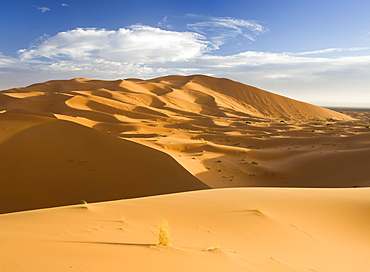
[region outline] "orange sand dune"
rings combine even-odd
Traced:
[[[369,216],[370,190],[365,188],[347,189],[276,189],[239,188],[233,189],[208,190],[93,204],[86,209],[79,206],[72,206],[0,215],[1,271],[144,271],[243,271],[266,272],[333,271],[338,272],[359,271],[370,271],[369,253],[370,249]],[[168,219],[172,241],[172,246],[158,246],[156,224],[163,219]]]
[[[151,80],[148,82],[158,82],[159,85],[164,83],[174,89],[181,89],[187,92],[193,92],[196,98],[193,102],[212,107],[217,106],[224,111],[240,116],[247,114],[254,116],[272,118],[282,118],[307,120],[312,119],[326,119],[351,120],[352,118],[336,112],[309,104],[291,99],[275,94],[250,86],[224,78],[216,78],[200,75],[186,77],[172,76],[163,77]]]
[[[354,117],[277,95],[249,86],[229,80],[197,75],[195,76],[170,76],[147,80],[133,79],[110,81],[84,79],[58,80],[0,92],[0,112],[15,112],[20,117],[16,121],[27,127],[34,123],[29,119],[29,115],[52,118],[76,123],[93,130],[83,130],[87,133],[98,135],[94,130],[110,134],[110,138],[126,139],[171,155],[176,161],[204,183],[213,188],[226,187],[265,186],[318,187],[349,187],[370,185],[370,161],[366,159],[370,155],[369,126],[370,117],[365,112],[360,115],[349,112]],[[103,172],[112,172],[106,164],[102,163],[99,168]],[[13,167],[27,167],[27,160],[22,160],[22,165]],[[35,172],[35,179],[43,173]],[[7,160],[15,162],[18,158]],[[124,197],[131,197],[127,192]]]
[[[0,92],[0,214],[0,271],[220,271],[291,272],[312,271],[359,272],[370,271],[369,199],[370,188],[347,188],[370,186],[370,111],[333,111],[290,99],[226,79],[198,76],[170,76],[147,80],[133,79],[110,81],[79,79],[52,81]],[[169,220],[172,242],[171,246],[158,246],[156,224],[163,219]],[[83,201],[94,204],[65,206]],[[272,188],[231,188],[264,186]],[[315,189],[276,187],[316,187]]]
[[[196,115],[235,116],[243,117],[250,116],[272,118],[282,118],[308,120],[313,119],[327,119],[352,120],[349,116],[333,111],[291,99],[256,88],[226,79],[214,78],[201,75],[193,76],[170,76],[147,80],[132,79],[112,81],[91,80],[82,78],[65,81],[60,80],[37,84],[24,88],[17,88],[2,92],[7,99],[5,108],[23,108],[39,111],[51,111],[55,113],[62,113],[67,110],[65,104],[76,110],[93,110],[110,114],[127,115],[132,118],[140,118],[126,110],[140,113],[145,117],[149,115],[167,117],[175,113],[181,114],[182,111],[191,112]],[[22,103],[18,103],[20,98],[24,98]]]
[[[168,155],[132,142],[120,140],[113,136],[70,122],[48,117],[13,113],[0,114],[0,127],[2,132],[0,138],[0,163],[1,167],[0,176],[1,183],[0,200],[0,213],[80,203],[83,199],[92,202],[170,193],[209,188],[189,173]]]

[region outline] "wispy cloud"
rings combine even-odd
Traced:
[[[370,47],[354,47],[350,48],[332,48],[317,50],[304,52],[290,53],[286,53],[290,55],[302,56],[307,55],[326,54],[331,53],[346,52],[350,52],[361,51],[370,50]]]
[[[2,68],[10,68],[8,67],[12,66],[18,62],[19,62],[19,60],[15,58],[13,58],[6,56],[0,54],[0,73]]]
[[[364,31],[363,35],[360,37],[361,39],[366,40],[370,40],[370,31]]]
[[[187,24],[188,29],[202,34],[206,36],[210,36],[215,41],[217,45],[221,45],[229,38],[235,37],[241,35],[252,41],[255,41],[255,37],[267,31],[267,29],[260,24],[254,21],[248,20],[244,20],[227,17],[210,17],[205,20]]]
[[[237,37],[243,37],[251,41],[255,41],[257,36],[262,34],[268,31],[268,28],[257,22],[252,20],[237,19],[230,17],[214,17],[192,14],[187,14],[189,15],[179,17],[177,16],[166,16],[157,24],[161,27],[179,31],[184,29],[184,27],[188,30],[198,33],[206,37],[213,45],[216,49],[230,40]]]
[[[65,7],[69,7],[69,5],[65,3],[62,3],[61,6]]]
[[[50,10],[50,8],[46,7],[35,7],[42,12],[43,13],[44,13]]]

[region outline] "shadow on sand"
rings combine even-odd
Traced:
[[[124,243],[106,242],[91,242],[73,241],[66,241],[66,243],[71,243],[88,244],[106,245],[123,246],[129,246],[146,247],[153,247],[158,246],[158,244],[142,243]]]

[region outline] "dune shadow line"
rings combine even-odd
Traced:
[[[78,241],[67,241],[67,243],[72,243],[89,244],[96,244],[107,245],[124,246],[133,246],[144,247],[148,247],[157,246],[157,244],[143,243],[124,243],[106,242],[97,242],[91,241],[93,242],[86,241],[88,242]]]

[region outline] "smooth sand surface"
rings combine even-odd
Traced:
[[[235,188],[200,191],[91,204],[86,209],[80,205],[0,215],[1,271],[169,271],[253,271],[257,272],[318,271],[332,271],[341,272],[370,270],[369,250],[370,240],[370,220],[369,216],[370,190],[364,188],[342,189],[307,189]],[[171,246],[157,246],[157,223],[164,219],[168,220],[172,243]]]
[[[0,240],[1,244],[0,271],[370,271],[369,201],[370,191],[366,187],[370,185],[370,111],[343,110],[339,112],[297,101],[226,79],[196,75],[192,76],[169,76],[149,80],[133,79],[110,81],[84,79],[58,80],[0,92]],[[164,219],[169,221],[172,240],[172,246],[157,246],[156,224]],[[84,209],[83,200],[93,204]]]

